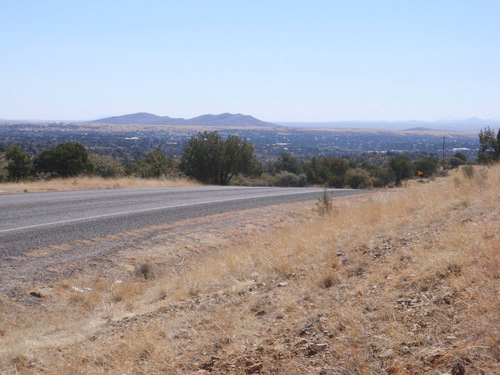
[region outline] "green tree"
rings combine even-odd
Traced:
[[[52,173],[62,177],[76,176],[82,174],[88,174],[94,172],[94,166],[90,160],[87,149],[81,144],[72,142],[66,142],[44,151],[33,160],[34,168],[36,173]]]
[[[29,175],[31,168],[31,161],[25,153],[17,145],[7,149],[5,154],[8,162],[7,167],[7,176],[8,180],[13,181],[17,181],[27,179]]]
[[[425,159],[421,159],[414,161],[414,173],[418,175],[418,171],[423,172],[423,176],[425,177],[429,177],[434,175],[437,171],[437,161],[431,158],[423,158]]]
[[[400,186],[403,180],[411,178],[413,175],[413,166],[411,162],[407,158],[403,156],[392,156],[389,160],[388,165],[389,169],[393,176],[396,186]]]
[[[355,189],[366,189],[372,187],[372,182],[369,174],[367,170],[359,168],[349,169],[346,173],[345,180],[347,184],[350,188]]]
[[[321,182],[319,176],[320,165],[320,161],[317,157],[313,157],[310,161],[306,163],[304,167],[306,174],[307,178],[307,182],[310,184],[314,184],[319,183]]]
[[[138,161],[138,172],[142,177],[151,178],[162,178],[174,175],[175,171],[174,160],[163,153],[163,152],[159,147],[153,151],[148,153],[143,160]]]
[[[364,169],[368,171],[372,181],[373,187],[384,187],[394,181],[391,171],[385,168],[379,166],[371,165],[364,165]]]
[[[275,169],[277,173],[285,171],[298,175],[302,172],[302,167],[298,159],[288,152],[283,152],[280,156],[280,158],[276,161],[275,165]]]
[[[274,186],[283,187],[305,187],[307,184],[307,178],[305,174],[296,175],[296,174],[286,171],[281,171],[274,176],[275,180]]]
[[[0,152],[0,183],[6,181],[7,181],[8,176],[7,165],[8,163],[5,156],[5,152]]]
[[[480,131],[479,136],[480,149],[479,150],[477,159],[479,163],[486,164],[494,162],[498,162],[500,159],[500,128],[496,137],[494,131],[488,127],[484,128],[486,129]]]
[[[462,153],[457,151],[454,155],[455,158],[461,159],[464,163],[467,162],[467,158],[465,154]]]
[[[349,168],[346,160],[339,158],[324,157],[320,162],[320,169],[318,174],[323,183],[327,184],[329,186],[339,188],[343,188],[345,181],[345,174]]]
[[[119,161],[109,156],[105,155],[94,154],[90,154],[89,157],[90,160],[93,164],[95,168],[95,174],[102,177],[116,177],[123,176],[125,172],[123,167]]]
[[[252,144],[233,135],[230,136],[224,141],[217,132],[205,132],[192,136],[184,149],[184,153],[181,159],[180,168],[188,177],[192,177],[203,183],[212,183],[222,185],[227,185],[234,176],[240,174],[244,176],[259,176],[262,172],[262,165],[257,160],[254,154],[254,148]]]

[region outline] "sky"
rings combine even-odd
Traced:
[[[243,113],[267,121],[288,121],[293,122],[435,120],[449,117],[463,119],[472,117],[500,119],[500,0],[254,0],[250,1],[228,0],[135,0],[0,0],[0,119],[87,120],[139,112],[147,112],[164,116],[190,118],[204,114]]]

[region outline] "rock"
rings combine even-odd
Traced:
[[[382,352],[377,356],[380,358],[387,358],[391,356],[394,352],[395,351],[391,348],[387,349]]]
[[[41,292],[37,291],[32,291],[29,293],[32,297],[33,296],[37,298],[44,298],[44,296]]]

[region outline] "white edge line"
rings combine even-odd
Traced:
[[[167,209],[174,208],[186,207],[191,206],[208,204],[220,202],[228,202],[232,201],[254,199],[278,196],[296,195],[303,194],[319,193],[321,191],[302,191],[300,192],[292,192],[285,194],[280,193],[278,194],[269,194],[261,196],[254,197],[236,198],[220,200],[205,201],[193,203],[189,203],[180,205],[168,206],[144,209],[139,210],[108,214],[94,216],[90,217],[80,218],[54,222],[33,225],[29,226],[0,230],[0,233],[3,233],[23,230],[41,227],[61,224],[98,219],[107,217],[120,216],[128,214],[132,214],[150,211],[154,211]]]

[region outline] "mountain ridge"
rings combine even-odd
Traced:
[[[92,121],[90,123],[103,124],[128,125],[190,125],[213,126],[249,126],[272,127],[277,127],[277,125],[272,123],[266,122],[249,115],[225,113],[217,115],[207,114],[188,119],[180,118],[174,118],[167,116],[160,116],[145,112],[140,112],[136,113],[109,117]]]

